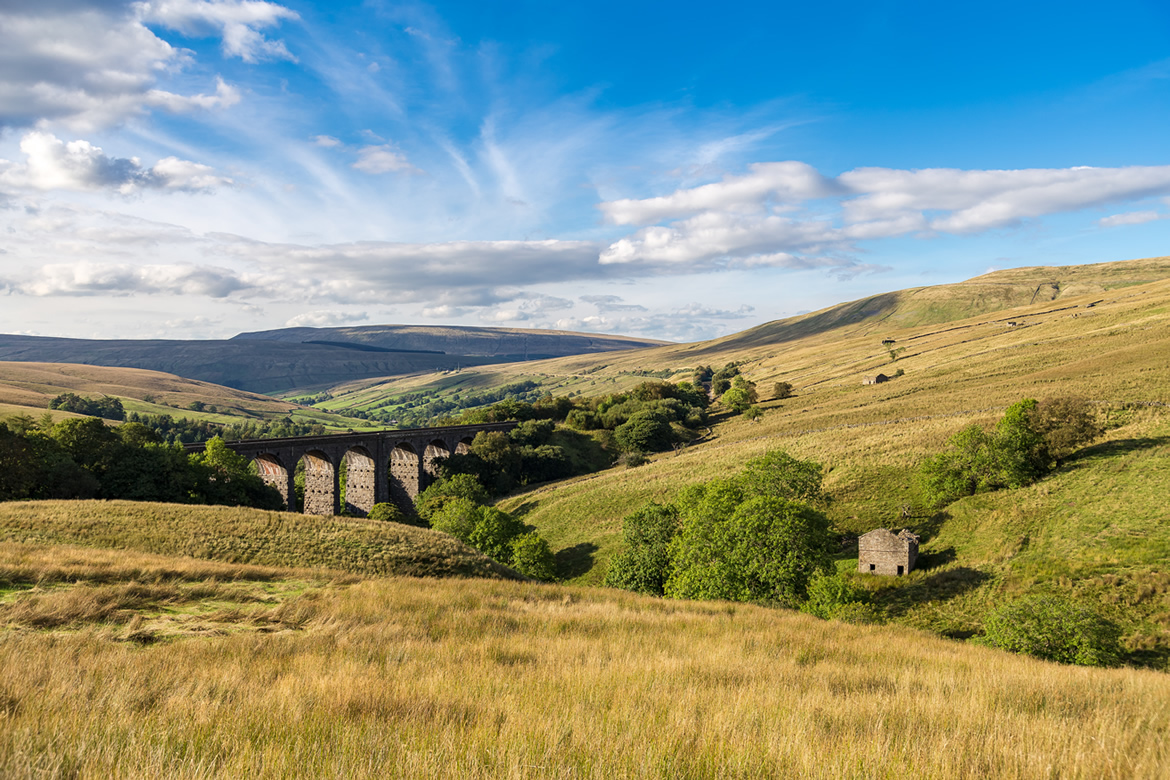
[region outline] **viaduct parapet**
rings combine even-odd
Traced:
[[[291,511],[296,509],[294,476],[297,463],[303,460],[305,481],[303,513],[319,515],[335,515],[341,512],[340,476],[343,463],[345,472],[345,508],[350,514],[365,516],[375,503],[392,502],[409,511],[415,497],[437,476],[436,460],[465,452],[476,434],[485,431],[507,431],[517,426],[515,422],[468,425],[225,442],[228,448],[241,455],[253,459],[264,482],[276,488]],[[202,452],[206,445],[199,443],[184,446],[188,452]]]

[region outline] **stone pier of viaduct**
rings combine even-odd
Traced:
[[[262,479],[277,489],[290,509],[296,506],[294,476],[297,463],[303,460],[305,484],[303,510],[305,514],[334,515],[341,513],[340,468],[345,465],[345,510],[354,515],[365,516],[375,503],[392,502],[407,511],[415,498],[437,475],[435,460],[464,452],[476,434],[485,431],[507,431],[515,427],[515,422],[485,424],[226,442],[228,448],[255,461]],[[188,451],[202,451],[204,444],[193,444],[186,447]]]

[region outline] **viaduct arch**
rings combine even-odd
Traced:
[[[438,475],[436,459],[465,452],[476,434],[485,431],[507,431],[517,426],[516,421],[470,425],[225,442],[228,448],[255,461],[263,482],[277,488],[289,509],[295,506],[294,475],[297,463],[304,458],[305,468],[304,514],[336,515],[341,513],[340,471],[342,462],[346,467],[345,509],[356,515],[365,516],[375,503],[394,502],[407,511],[414,499]],[[204,443],[185,445],[188,452],[203,451]]]

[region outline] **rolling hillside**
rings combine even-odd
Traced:
[[[358,429],[367,425],[364,421],[307,408],[264,396],[159,372],[138,369],[55,363],[0,362],[0,419],[17,413],[38,417],[46,412],[48,403],[59,395],[69,392],[85,397],[113,396],[120,399],[126,411],[224,423],[251,421],[272,421],[288,417],[299,423],[323,425],[332,430]],[[67,412],[52,411],[53,417],[74,416]],[[193,403],[204,405],[200,412],[190,408]]]
[[[360,329],[297,329],[242,335],[230,340],[92,340],[0,335],[0,361],[67,363],[154,370],[253,392],[266,393],[323,386],[353,379],[449,370],[464,366],[524,360],[534,355],[559,355],[635,348],[652,342],[631,339],[556,332],[528,332],[505,329],[384,327]],[[381,346],[379,339],[395,344],[406,342],[412,347]],[[446,347],[473,350],[468,354],[442,349]]]
[[[979,323],[1013,319],[1016,306],[1032,312],[1059,308],[1074,297],[1081,307],[1134,286],[1170,278],[1170,257],[1079,266],[1022,268],[993,272],[961,283],[897,291],[833,306],[820,311],[775,321],[713,341],[648,348],[631,352],[584,355],[527,363],[468,368],[460,372],[355,381],[330,388],[331,398],[322,408],[396,408],[395,400],[410,393],[425,393],[440,400],[526,381],[537,383],[541,393],[597,395],[627,388],[654,376],[685,380],[696,365],[720,365],[732,361],[752,363],[751,378],[758,382],[783,380],[801,384],[799,374],[786,362],[808,359],[820,362],[823,352],[834,365],[843,342],[857,338],[871,348],[853,370],[882,366],[884,350],[879,345],[884,338],[900,338],[896,347],[910,349],[902,340],[937,330],[932,326],[955,322],[969,328]]]

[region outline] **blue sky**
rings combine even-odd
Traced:
[[[288,325],[475,324],[613,332],[675,340],[704,339],[876,292],[962,280],[996,268],[1110,261],[1170,254],[1170,8],[1164,2],[795,4],[464,2],[262,2],[250,0],[0,0],[0,332],[104,338],[209,338]]]

